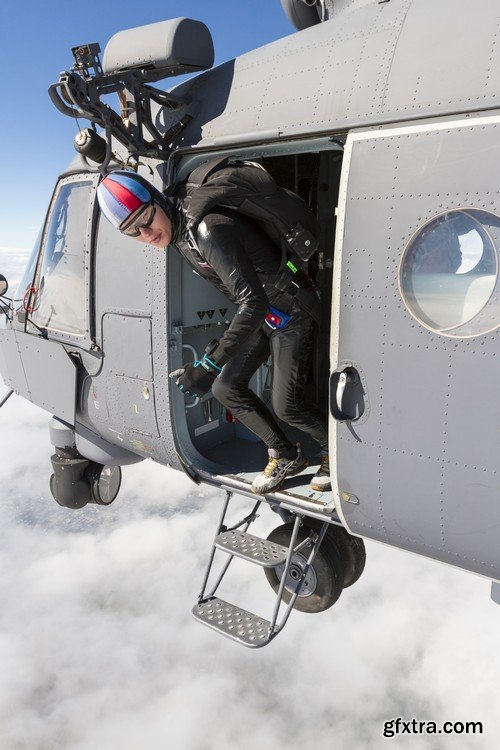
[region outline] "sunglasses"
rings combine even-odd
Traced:
[[[154,219],[156,211],[156,207],[154,203],[150,203],[145,206],[129,225],[123,228],[120,228],[120,232],[131,237],[136,237],[140,236],[140,230],[147,228],[151,225]]]

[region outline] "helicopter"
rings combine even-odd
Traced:
[[[500,351],[500,197],[495,166],[500,154],[500,59],[498,7],[494,0],[480,0],[475,4],[444,0],[280,0],[296,32],[213,68],[214,50],[209,29],[203,23],[183,17],[117,32],[106,45],[102,60],[97,42],[73,48],[74,63],[48,91],[59,113],[91,124],[75,135],[76,156],[56,182],[44,223],[16,292],[7,298],[8,282],[1,276],[0,372],[9,389],[0,406],[15,392],[50,413],[49,434],[54,449],[50,487],[54,499],[65,508],[112,504],[120,489],[121,467],[147,459],[186,472],[192,480],[226,492],[194,617],[223,635],[253,649],[269,644],[283,629],[293,609],[316,614],[327,609],[363,574],[366,538],[481,575],[492,581],[492,599],[500,604],[500,479],[496,459],[500,449],[496,356]],[[207,342],[222,335],[236,309],[170,248],[163,252],[118,233],[99,213],[95,189],[108,170],[125,167],[136,171],[163,191],[183,181],[198,166],[219,156],[260,163],[280,185],[299,194],[316,214],[321,230],[314,268],[323,308],[322,324],[317,331],[308,385],[309,397],[328,410],[332,491],[314,492],[308,483],[317,463],[258,500],[250,487],[266,456],[265,447],[211,396],[184,396],[169,380],[168,373],[199,357]],[[216,593],[235,556],[262,567],[277,598],[269,620],[219,598]],[[271,508],[283,521],[264,540],[248,531],[262,508]],[[254,375],[250,387],[267,404],[272,370],[268,361]],[[234,494],[253,501],[244,519],[227,520]],[[194,74],[166,92],[154,84],[187,73]],[[214,576],[216,554],[226,560]],[[116,110],[102,98],[117,95]]]

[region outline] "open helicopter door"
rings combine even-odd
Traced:
[[[498,183],[500,116],[469,118],[351,133],[346,144],[340,198],[335,261],[330,394],[332,460],[337,510],[349,531],[495,578],[500,578],[500,467],[500,408],[498,364],[500,353],[500,296],[498,274],[498,250],[500,246],[500,198]]]

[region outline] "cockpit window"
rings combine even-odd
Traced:
[[[488,212],[476,209],[456,209],[435,217],[418,230],[406,247],[401,261],[399,279],[401,295],[411,314],[423,325],[436,333],[456,337],[469,337],[486,333],[500,326],[500,300],[498,250],[500,246],[500,218]]]
[[[86,277],[88,266],[90,201],[92,181],[70,178],[70,181],[63,182],[53,204],[47,221],[42,251],[34,284],[35,292],[31,303],[32,307],[31,319],[38,327],[75,336],[86,336],[88,324],[86,284]]]

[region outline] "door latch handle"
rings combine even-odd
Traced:
[[[358,419],[364,413],[364,392],[359,375],[355,368],[351,366],[347,366],[342,369],[338,369],[331,374],[330,383],[330,408],[332,416],[339,421],[350,421]]]
[[[343,411],[342,406],[342,402],[345,390],[347,383],[347,374],[345,371],[340,374],[337,385],[336,394],[336,402],[338,411],[341,412]]]

